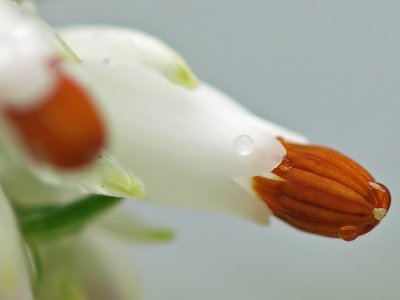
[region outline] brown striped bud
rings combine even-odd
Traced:
[[[359,236],[368,232],[375,227],[386,214],[390,206],[391,196],[387,188],[382,184],[375,182],[374,178],[361,166],[349,158],[329,148],[312,145],[302,145],[287,142],[279,138],[287,153],[280,165],[271,172],[278,177],[272,179],[259,176],[253,177],[253,187],[256,192],[267,204],[277,217],[302,230],[330,237],[339,237],[347,241],[353,240]]]

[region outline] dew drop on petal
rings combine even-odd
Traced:
[[[386,213],[390,207],[391,201],[391,196],[389,191],[383,184],[376,182],[369,182],[369,186],[370,186],[372,192],[372,196],[374,201],[375,207],[373,211],[373,215],[377,220],[381,220],[386,214]]]
[[[250,136],[244,135],[240,135],[235,139],[234,146],[235,151],[240,155],[245,156],[251,154],[254,149],[254,143]]]
[[[387,210],[388,209],[380,208],[374,208],[372,211],[373,214],[375,219],[379,221],[380,221],[386,216]]]
[[[351,226],[343,226],[340,228],[338,233],[339,237],[345,241],[351,241],[355,240],[358,236],[359,232],[357,227],[355,226],[349,225]]]

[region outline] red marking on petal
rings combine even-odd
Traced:
[[[74,81],[62,73],[58,73],[59,79],[56,87],[53,93],[46,99],[34,107],[25,109],[16,108],[9,106],[4,109],[5,115],[22,139],[23,144],[27,147],[33,157],[40,161],[46,161],[60,168],[74,168],[82,166],[93,161],[105,144],[105,131],[101,120],[88,94]]]

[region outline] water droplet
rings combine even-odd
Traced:
[[[359,232],[357,227],[355,226],[350,225],[348,226],[343,226],[340,228],[338,233],[339,237],[345,241],[351,241],[355,240],[358,236]]]
[[[248,136],[246,135],[242,135],[238,137],[237,137],[234,143],[234,147],[236,152],[241,155],[244,156],[251,154],[254,149],[254,143],[252,139]]]
[[[389,190],[382,184],[375,182],[369,182],[369,185],[371,189],[371,192],[375,208],[373,213],[376,219],[375,210],[376,209],[379,215],[382,215],[383,212],[385,215],[390,206],[391,202],[391,196]],[[383,214],[382,219],[384,216]],[[382,211],[385,210],[387,211]]]
[[[381,208],[374,208],[372,211],[373,214],[375,219],[379,221],[381,221],[385,216],[387,212],[387,209]]]
[[[279,166],[279,170],[280,168],[281,170],[286,172],[290,170],[291,168],[292,170],[292,164],[293,164],[292,160],[286,157],[285,156]]]

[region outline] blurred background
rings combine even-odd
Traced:
[[[400,214],[399,210],[400,124],[399,115],[400,83],[400,20],[398,16],[400,1],[338,0],[334,1],[288,0],[275,1],[189,0],[67,0],[38,1],[42,15],[52,24],[58,26],[80,23],[110,23],[137,28],[160,37],[184,56],[198,76],[225,91],[258,115],[300,132],[315,143],[328,145],[349,155],[363,165],[392,191],[392,207],[387,217],[375,230],[351,243],[319,237],[297,231],[273,217],[269,227],[261,227],[232,217],[215,214],[176,210],[137,203],[134,209],[148,219],[177,229],[178,239],[172,244],[132,247],[140,272],[145,300],[172,300],[345,299],[400,299]]]

